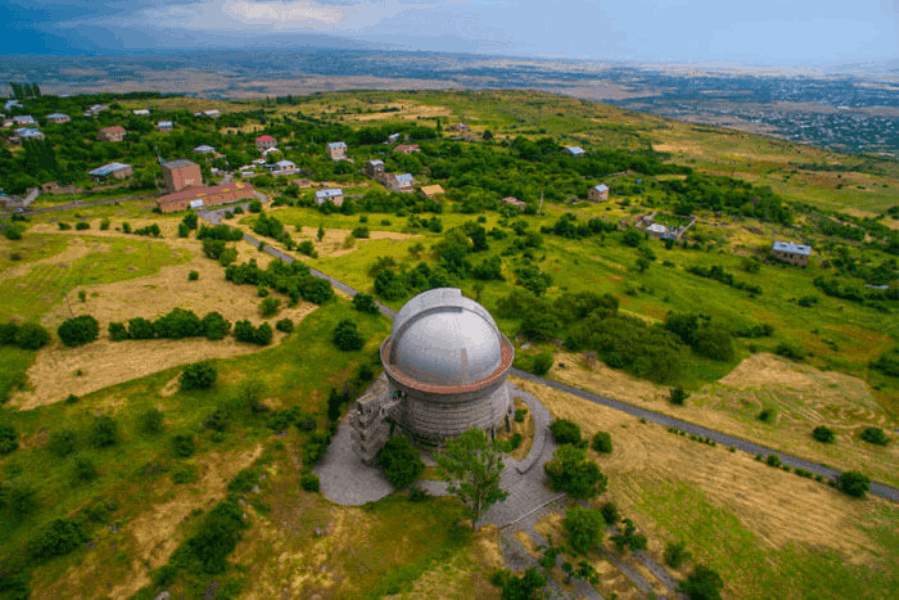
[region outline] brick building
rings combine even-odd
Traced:
[[[168,213],[190,209],[214,206],[246,200],[255,198],[255,191],[249,183],[239,182],[235,182],[227,184],[190,190],[185,190],[157,198],[157,205],[162,213]]]
[[[100,141],[121,142],[127,130],[120,126],[113,126],[105,128],[99,130],[98,137]]]
[[[608,200],[609,194],[609,189],[606,184],[602,183],[591,188],[588,192],[588,200],[592,202],[603,202]]]
[[[256,138],[255,143],[258,151],[262,152],[266,150],[271,148],[275,148],[277,144],[277,140],[271,136],[266,135]]]
[[[203,186],[202,174],[199,166],[195,163],[186,159],[180,159],[167,162],[162,165],[162,171],[166,186],[166,190],[170,193],[178,192],[195,188],[199,188]]]

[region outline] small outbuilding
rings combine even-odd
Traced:
[[[437,200],[437,197],[445,194],[445,192],[441,185],[437,184],[433,185],[422,186],[420,189],[421,193],[427,198],[433,200]]]
[[[150,110],[145,108],[141,109],[135,109],[132,111],[134,115],[141,116],[149,116],[150,114]]]
[[[117,179],[124,179],[132,175],[133,171],[131,165],[116,162],[112,162],[90,171],[88,173],[93,181],[105,181],[110,178]]]
[[[346,143],[342,141],[328,143],[326,146],[326,150],[330,158],[335,161],[345,160],[348,147]]]
[[[209,145],[204,144],[194,148],[193,152],[204,154],[209,153],[213,153],[217,150],[215,148]]]
[[[100,129],[98,133],[98,138],[100,141],[121,142],[127,130],[120,126],[113,126]]]
[[[162,133],[169,132],[173,131],[173,123],[170,121],[162,121],[157,124],[157,130]]]
[[[602,183],[591,188],[588,192],[588,200],[592,202],[604,202],[608,200],[609,196],[609,188],[606,184]]]
[[[61,113],[52,113],[46,117],[49,122],[57,124],[60,124],[68,122],[71,120],[69,115]]]
[[[316,204],[320,206],[326,202],[330,202],[338,207],[342,205],[343,201],[343,190],[340,188],[333,188],[331,189],[327,189],[316,191],[315,198]]]
[[[256,138],[255,143],[258,151],[261,152],[268,149],[276,147],[277,141],[273,136],[264,135]]]
[[[564,146],[562,151],[572,156],[579,157],[585,155],[585,151],[579,146]]]
[[[787,242],[775,241],[772,247],[771,256],[780,261],[799,266],[806,266],[812,249],[809,245],[796,244],[792,242]]]
[[[397,146],[392,150],[395,152],[400,152],[406,154],[410,154],[413,152],[420,152],[420,149],[418,145],[410,145],[402,144]]]

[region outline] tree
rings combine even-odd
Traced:
[[[322,241],[325,235],[325,231],[323,227],[323,225],[320,225],[317,232],[317,238],[318,242]]]
[[[377,305],[374,300],[373,296],[360,292],[353,297],[353,305],[356,310],[368,314],[378,314],[379,310]]]
[[[556,491],[564,491],[575,498],[584,499],[595,497],[605,491],[608,481],[595,462],[586,460],[586,450],[567,444],[563,444],[556,449],[552,459],[544,464],[544,469],[550,482],[550,486]]]
[[[640,273],[644,273],[651,265],[650,261],[642,256],[637,258],[635,265],[636,270]]]
[[[209,361],[201,361],[186,366],[179,379],[181,390],[207,389],[211,387],[217,378],[217,368]]]
[[[162,431],[164,418],[163,412],[153,406],[141,415],[140,420],[140,430],[145,433],[151,435],[160,433]]]
[[[340,350],[347,351],[351,351],[360,350],[365,344],[365,339],[360,332],[358,332],[356,324],[352,320],[345,319],[340,322],[335,330],[333,338],[334,343]]]
[[[861,439],[866,442],[881,445],[887,445],[889,441],[889,437],[884,432],[881,428],[875,427],[866,427],[861,434]]]
[[[579,426],[572,421],[565,419],[555,419],[549,427],[554,437],[554,441],[558,444],[567,444],[578,445],[581,441],[581,431]]]
[[[194,438],[192,434],[181,434],[179,435],[175,435],[172,439],[173,452],[176,457],[183,458],[189,457],[193,455],[196,447]]]
[[[488,141],[494,140],[494,136],[490,129],[488,129],[483,132],[482,136],[483,140]]]
[[[721,596],[720,593],[724,583],[720,575],[715,571],[710,568],[700,564],[695,566],[693,571],[684,582],[683,581],[677,590],[686,594],[690,600],[720,600]]]
[[[566,511],[563,523],[566,533],[568,543],[576,555],[584,555],[601,543],[603,531],[607,525],[601,511],[575,506]]]
[[[268,296],[261,301],[259,308],[260,313],[262,317],[266,318],[274,316],[280,310],[281,300],[272,296]]]
[[[534,364],[533,371],[535,375],[541,376],[546,374],[552,366],[554,361],[553,353],[549,352],[545,352],[538,355],[534,358]]]
[[[684,405],[685,401],[689,395],[682,387],[675,387],[670,390],[669,400],[672,404],[680,406]]]
[[[435,455],[434,459],[447,475],[450,481],[449,492],[456,495],[472,509],[474,527],[483,512],[495,503],[508,497],[508,493],[500,488],[500,478],[503,468],[502,452],[496,443],[488,437],[484,431],[473,427],[457,438],[448,441],[444,451]]]
[[[388,481],[397,489],[403,489],[415,482],[421,475],[425,466],[420,456],[420,452],[411,445],[407,437],[403,436],[393,436],[385,444],[378,453],[377,458],[378,464]]]
[[[498,570],[491,578],[491,582],[501,588],[501,600],[539,600],[543,597],[541,593],[547,584],[547,578],[539,572],[536,567],[530,567],[519,577],[506,570]]]
[[[611,502],[607,502],[602,505],[600,509],[605,521],[609,525],[614,525],[619,522],[621,518],[616,505]]]
[[[0,424],[0,455],[10,454],[18,448],[18,433],[12,425]]]
[[[664,554],[665,563],[672,568],[678,568],[685,562],[691,558],[691,553],[686,550],[686,541],[680,541],[678,542],[670,542],[666,543]]]
[[[600,431],[595,433],[592,439],[592,446],[593,450],[599,453],[612,453],[612,442],[610,433]]]
[[[96,340],[99,334],[99,324],[91,315],[81,315],[79,316],[65,320],[57,329],[57,333],[60,339],[66,346],[73,347],[79,346]]]
[[[50,340],[50,334],[44,327],[37,323],[27,322],[20,325],[16,331],[15,336],[15,345],[21,348],[29,350],[37,350],[47,345]]]
[[[70,429],[52,430],[48,439],[47,448],[50,452],[59,457],[64,457],[69,455],[74,451],[77,440],[77,436],[74,430]]]
[[[823,426],[818,426],[813,430],[813,434],[814,439],[820,442],[825,443],[833,443],[835,440],[835,435],[834,431],[827,427]]]
[[[848,471],[840,474],[836,481],[836,487],[848,495],[860,498],[864,498],[870,487],[870,479],[862,473],[855,471]]]
[[[91,434],[91,440],[94,446],[101,448],[108,447],[114,445],[118,442],[118,426],[116,421],[111,417],[107,415],[103,415],[96,418],[93,423]]]
[[[637,247],[642,243],[643,237],[639,230],[632,227],[627,229],[624,233],[622,238],[622,242],[626,245],[632,247]]]

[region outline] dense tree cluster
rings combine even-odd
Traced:
[[[140,317],[130,319],[127,323],[119,322],[112,322],[107,326],[111,341],[158,339],[183,339],[191,337],[205,337],[211,340],[220,340],[227,336],[231,329],[231,323],[217,312],[210,312],[201,319],[189,309],[176,308],[154,321],[150,321]]]
[[[298,261],[289,264],[278,260],[272,261],[265,270],[259,268],[255,260],[251,259],[248,263],[238,265],[234,264],[228,266],[225,271],[225,278],[236,284],[262,285],[282,293],[289,297],[293,303],[301,299],[318,304],[323,304],[333,298],[334,294],[330,281],[312,276],[309,267]]]
[[[57,329],[57,334],[60,339],[66,346],[73,347],[83,345],[96,340],[99,334],[99,325],[95,318],[89,315],[81,315],[66,320],[61,323]]]
[[[21,324],[9,322],[4,324],[0,324],[0,345],[11,345],[28,350],[37,350],[47,345],[50,340],[50,333],[44,327],[37,323],[31,322],[26,322]]]
[[[684,202],[713,211],[723,211],[740,214],[760,220],[788,225],[792,222],[792,215],[781,199],[767,186],[757,187],[750,183],[724,176],[703,174],[691,171],[684,180],[674,179],[662,182],[663,189],[676,195]]]
[[[392,436],[378,452],[377,459],[378,464],[388,481],[397,489],[404,489],[416,481],[421,475],[424,470],[425,466],[421,459],[419,451],[412,446],[407,437],[403,436]]]

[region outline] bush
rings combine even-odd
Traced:
[[[549,371],[552,366],[554,361],[553,355],[550,351],[537,355],[534,359],[533,373],[538,376],[543,376]]]
[[[20,348],[28,350],[37,350],[47,345],[50,340],[50,334],[44,327],[37,323],[27,322],[19,326],[15,331],[14,344]]]
[[[200,322],[200,331],[210,340],[214,341],[223,339],[231,332],[231,323],[228,321],[217,312],[209,312]]]
[[[9,322],[4,324],[0,324],[0,345],[11,345],[16,344],[16,337],[19,327],[18,323]]]
[[[833,443],[835,440],[835,435],[834,431],[827,427],[823,426],[819,426],[814,429],[812,434],[815,440],[824,443]]]
[[[789,359],[795,361],[803,361],[806,355],[806,353],[801,349],[786,343],[780,343],[775,349],[775,354]]]
[[[14,452],[18,447],[18,433],[12,425],[0,424],[0,455],[5,455]]]
[[[196,534],[179,547],[172,556],[171,563],[182,564],[192,560],[198,562],[202,572],[209,574],[223,573],[228,567],[227,556],[236,546],[240,538],[240,531],[249,526],[242,517],[243,511],[232,495],[214,507],[200,524]]]
[[[140,430],[144,433],[152,435],[160,433],[162,431],[164,424],[164,413],[155,407],[151,407],[140,416]]]
[[[313,473],[304,473],[300,479],[301,488],[305,491],[314,493],[318,493],[320,490],[320,478]]]
[[[262,210],[262,203],[257,199],[253,199],[249,204],[249,213],[259,214]]]
[[[782,466],[781,460],[779,456],[775,454],[770,454],[766,459],[766,465],[773,467],[778,468]]]
[[[575,506],[566,511],[563,523],[568,543],[575,554],[582,555],[587,553],[600,544],[606,523],[601,512],[588,508],[583,508]]]
[[[22,239],[22,234],[24,230],[22,226],[15,224],[11,224],[2,229],[3,233],[6,238],[12,241],[17,241]]]
[[[108,331],[110,340],[115,342],[129,339],[128,331],[125,325],[120,322],[110,322],[108,326]]]
[[[523,423],[528,412],[528,409],[516,409],[514,419],[516,422]]]
[[[759,413],[758,418],[759,420],[766,423],[771,424],[775,422],[777,413],[776,409],[772,408],[765,408]]]
[[[553,434],[555,442],[560,445],[565,444],[579,445],[581,442],[581,431],[579,426],[575,423],[569,420],[563,419],[557,419],[550,424],[550,429]]]
[[[353,297],[353,307],[358,311],[368,314],[378,314],[379,310],[373,296],[360,292]]]
[[[608,481],[595,462],[587,461],[585,450],[568,444],[563,444],[557,448],[551,460],[544,464],[544,470],[549,480],[551,488],[556,491],[564,491],[573,497],[579,499],[585,499],[594,497],[604,492]]]
[[[612,441],[609,433],[600,431],[600,432],[595,433],[592,439],[592,447],[596,452],[603,453],[612,453]]]
[[[74,430],[70,429],[51,430],[46,448],[53,454],[60,457],[64,457],[72,454],[75,450],[77,440],[77,436]]]
[[[680,406],[684,405],[685,402],[689,395],[680,387],[675,387],[670,390],[670,394],[669,399],[672,404]]]
[[[685,581],[681,583],[678,591],[686,594],[690,600],[720,600],[721,596],[720,594],[721,590],[724,586],[724,582],[719,574],[710,568],[703,565],[696,565],[691,573]]]
[[[860,498],[864,498],[870,487],[870,479],[862,473],[855,471],[848,471],[839,475],[836,480],[836,487],[847,495]]]
[[[92,481],[97,478],[99,474],[93,461],[87,457],[81,456],[76,460],[75,469],[75,476],[78,481],[85,482]]]
[[[28,543],[28,553],[37,562],[45,562],[52,558],[65,555],[70,553],[88,539],[80,524],[70,519],[57,519],[31,538]]]
[[[173,437],[172,442],[173,452],[176,457],[185,458],[192,456],[195,452],[196,447],[194,437],[192,434],[181,434]]]
[[[90,226],[88,222],[82,221],[78,221],[80,222],[76,223],[75,229],[80,231],[82,230],[86,230],[90,229]]]
[[[888,438],[883,430],[877,427],[866,427],[861,434],[861,439],[869,443],[880,445],[887,445],[890,440]]]
[[[275,328],[279,331],[288,334],[292,332],[294,328],[294,324],[292,320],[288,318],[285,318],[277,321]]]
[[[403,489],[415,482],[421,475],[425,467],[418,450],[413,447],[405,436],[392,436],[384,445],[378,453],[377,458],[378,465],[389,482],[397,489]]]
[[[118,426],[116,421],[111,417],[107,415],[103,415],[95,418],[92,426],[91,435],[91,441],[93,445],[99,448],[108,447],[114,445],[118,442]]]
[[[189,272],[188,279],[190,281],[197,281],[199,278],[199,274],[196,270],[192,270]]]
[[[186,366],[179,379],[181,390],[207,389],[211,387],[217,378],[217,368],[209,361],[200,361]]]
[[[265,318],[271,317],[277,314],[280,309],[281,304],[281,300],[272,296],[268,296],[262,300],[259,306],[259,310],[262,317]]]
[[[61,230],[70,230],[71,226],[68,224],[64,222],[60,221],[59,223],[58,221],[58,229]],[[129,234],[130,231],[125,232]],[[126,225],[128,224],[124,224],[122,225]]]
[[[59,338],[67,347],[76,347],[96,340],[99,334],[99,324],[91,315],[82,315],[77,317],[71,318],[65,321],[58,327],[57,332]]]
[[[368,228],[364,226],[360,226],[352,229],[351,235],[355,238],[370,238],[370,233]]]
[[[340,322],[334,332],[333,341],[337,348],[344,351],[351,351],[360,350],[365,344],[365,338],[357,331],[357,326],[353,321],[344,319]]]
[[[547,584],[547,578],[535,567],[531,567],[520,576],[512,574],[509,570],[498,570],[492,575],[490,580],[493,585],[501,588],[501,599],[506,600],[538,600],[544,597],[542,593]]]
[[[691,558],[691,553],[686,550],[686,541],[680,541],[678,542],[670,542],[666,543],[664,554],[665,563],[669,566],[676,569]]]

